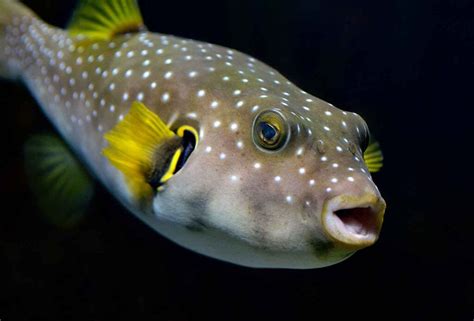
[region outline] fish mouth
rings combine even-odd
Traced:
[[[380,197],[372,194],[368,194],[360,198],[344,195],[331,199],[324,205],[322,216],[322,220],[324,232],[336,243],[348,248],[356,250],[372,245],[378,238],[381,228],[386,205],[384,200]]]

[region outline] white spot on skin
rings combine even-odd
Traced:
[[[154,89],[157,87],[157,83],[156,82],[152,82],[150,85],[151,88]]]
[[[241,90],[235,90],[233,93],[234,96],[237,96],[241,94]]]
[[[275,182],[280,182],[281,181],[281,177],[279,176],[275,176],[274,178]]]
[[[163,100],[161,101],[165,103],[168,102],[170,100],[170,96],[169,93],[165,92],[162,96],[161,100]]]
[[[286,201],[289,203],[291,203],[293,199],[292,200],[292,196],[286,196]]]
[[[122,99],[124,100],[122,101],[127,101],[129,97],[129,95],[126,91],[123,95]]]
[[[191,78],[193,78],[197,76],[197,72],[196,71],[192,71],[187,75]]]
[[[329,111],[325,111],[325,115],[330,116],[333,114]]]
[[[197,94],[198,97],[204,97],[206,93],[205,90],[199,90]]]
[[[332,178],[331,181],[333,183],[337,183],[338,181],[338,179],[336,178]]]
[[[260,169],[261,168],[261,164],[259,163],[255,163],[254,166],[255,169]]]
[[[214,109],[218,107],[219,103],[218,101],[213,101],[211,104],[211,108],[213,108]]]
[[[240,149],[241,149],[245,146],[244,145],[242,141],[238,141],[237,143],[237,147]]]
[[[223,160],[226,158],[226,154],[225,153],[221,153],[219,156],[220,159]]]
[[[325,162],[326,161],[328,160],[326,156],[322,156],[324,157],[321,157],[321,161]]]
[[[344,150],[339,146],[337,146],[336,149],[338,152],[342,152]]]
[[[354,182],[355,181],[353,177],[348,177],[347,180],[351,182]]]
[[[230,129],[235,132],[235,130],[236,132],[238,128],[238,124],[237,123],[233,123],[230,125]]]
[[[213,123],[213,127],[216,128],[220,127],[221,126],[221,122],[220,121],[216,121]]]
[[[326,187],[326,192],[329,193],[332,191],[332,188],[328,187],[327,189]]]
[[[306,172],[305,168],[299,168],[299,173],[301,174],[305,174]]]
[[[164,77],[166,79],[171,79],[172,75],[173,77],[173,72],[170,71],[166,73]]]
[[[138,92],[137,99],[137,100],[142,101],[143,101],[144,97],[144,93],[140,92],[139,94]]]
[[[333,163],[332,166],[333,168],[337,168],[340,166],[336,163]]]
[[[238,179],[239,178],[235,175],[232,175],[231,178],[232,181],[237,181]]]
[[[330,131],[330,128],[327,126],[322,127],[325,129],[323,130]]]
[[[309,185],[312,186],[316,185],[315,184],[315,180],[313,179],[312,179],[309,181]]]
[[[143,74],[143,78],[145,79],[149,77],[151,73],[150,71],[145,71]]]
[[[236,105],[237,108],[239,108],[243,106],[244,105],[244,101],[239,101]]]
[[[125,76],[126,77],[128,78],[132,75],[133,71],[130,69],[126,71]]]
[[[205,150],[206,153],[210,153],[212,151],[212,147],[211,146],[207,146],[205,149]]]

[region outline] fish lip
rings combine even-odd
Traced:
[[[369,246],[373,244],[377,241],[382,226],[386,204],[382,197],[372,194],[367,194],[360,197],[345,195],[341,195],[326,201],[323,206],[321,218],[322,222],[323,230],[328,238],[334,242],[335,244],[348,249],[355,250],[361,249]],[[344,223],[343,219],[336,212],[345,210],[356,210],[358,218],[361,215],[366,215],[370,217],[359,222],[357,227],[363,231],[356,231],[350,224]]]

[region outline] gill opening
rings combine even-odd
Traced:
[[[197,146],[199,138],[197,131],[192,126],[184,125],[177,129],[176,134],[180,139],[174,150],[163,163],[163,167],[161,169],[157,166],[148,180],[148,182],[153,189],[158,192],[164,189],[164,184],[168,181],[182,169]],[[161,155],[157,155],[159,159]]]

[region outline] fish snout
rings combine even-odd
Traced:
[[[327,200],[324,204],[321,217],[323,229],[329,239],[341,246],[354,250],[362,249],[371,245],[377,240],[382,226],[386,204],[383,198],[379,194],[375,192],[367,192],[361,196],[357,195],[343,194]]]

